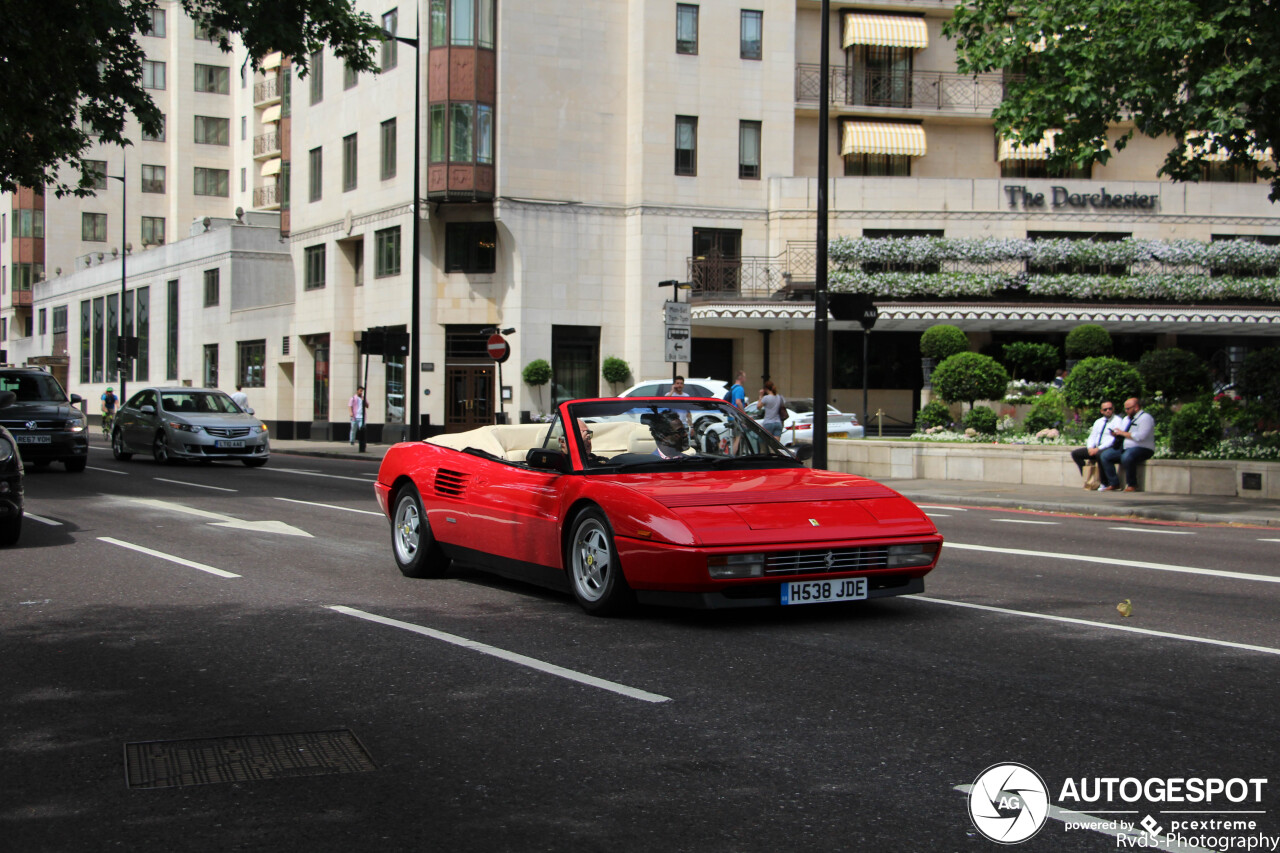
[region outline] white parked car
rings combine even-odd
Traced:
[[[723,399],[731,385],[720,380],[708,378],[686,379],[684,387],[685,392],[693,397],[707,397]],[[650,380],[637,383],[619,394],[618,397],[642,397],[665,396],[672,386],[670,378],[662,380]]]
[[[789,417],[783,421],[783,430],[780,440],[785,447],[800,443],[811,443],[813,439],[813,398],[789,398],[784,396]],[[860,439],[864,437],[864,427],[858,424],[856,415],[839,411],[836,407],[828,405],[827,430],[827,438],[839,438]],[[746,413],[759,420],[763,413],[757,402],[751,402],[746,409]]]

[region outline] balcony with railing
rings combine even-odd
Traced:
[[[254,159],[266,159],[276,156],[280,156],[281,148],[280,133],[278,129],[255,136],[254,141]]]
[[[257,107],[274,101],[278,101],[282,98],[283,90],[279,76],[275,76],[254,84],[254,102]]]
[[[777,299],[788,300],[805,299],[812,295],[816,263],[816,242],[790,242],[785,251],[777,256],[709,257],[692,257],[687,259],[691,298],[704,300],[729,299]]]
[[[1006,77],[1000,74],[965,75],[960,73],[932,71],[882,72],[841,67],[830,69],[830,105],[836,107],[877,107],[981,114],[988,113],[1001,103],[1004,97]],[[796,65],[796,105],[818,107],[821,97],[821,70],[819,65]]]
[[[280,205],[280,196],[278,184],[270,184],[260,187],[255,187],[253,195],[253,205],[255,209],[278,209]]]

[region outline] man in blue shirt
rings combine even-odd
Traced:
[[[730,397],[729,402],[736,408],[744,411],[746,404],[745,382],[746,376],[745,370],[740,370],[737,374],[735,383],[730,390]]]
[[[1130,492],[1137,491],[1137,465],[1154,455],[1155,444],[1154,433],[1154,418],[1142,409],[1141,401],[1136,397],[1125,400],[1124,407],[1127,417],[1122,427],[1109,429],[1114,438],[1114,443],[1100,454],[1101,462],[1100,474],[1108,485],[1100,487],[1100,491],[1114,489],[1118,483],[1115,466],[1117,461],[1123,466],[1126,484],[1123,491]]]

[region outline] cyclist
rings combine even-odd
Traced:
[[[111,428],[118,399],[114,393],[113,388],[109,386],[101,397],[102,413],[102,426],[103,434],[109,436],[111,432]]]

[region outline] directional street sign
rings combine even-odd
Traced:
[[[691,306],[687,303],[668,301],[665,304],[665,361],[670,362],[688,362],[691,357]]]

